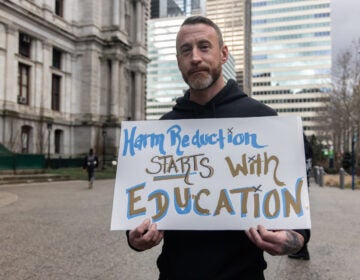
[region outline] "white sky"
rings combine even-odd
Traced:
[[[349,47],[352,41],[352,40],[360,38],[360,0],[332,0],[331,3],[332,30],[332,46],[333,60],[339,52]]]

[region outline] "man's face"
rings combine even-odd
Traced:
[[[210,26],[203,24],[197,24],[193,25],[184,25],[180,30],[178,34],[176,43],[177,51],[177,56],[178,66],[182,74],[184,81],[194,90],[203,90],[212,86],[219,78],[222,74],[222,64],[226,61],[228,53],[227,47],[225,46],[220,47],[216,31]]]

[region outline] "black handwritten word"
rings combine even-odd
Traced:
[[[166,154],[165,146],[167,145],[176,148],[176,156],[182,156],[185,148],[192,146],[199,149],[205,146],[216,146],[220,149],[223,149],[226,144],[237,146],[242,145],[249,145],[254,148],[259,149],[266,147],[266,145],[259,145],[257,139],[257,134],[248,132],[240,133],[228,133],[226,137],[223,129],[218,129],[218,131],[212,133],[202,132],[198,128],[192,136],[183,132],[180,125],[172,125],[166,132],[168,136],[170,143],[166,143],[166,135],[162,133],[156,134],[157,133],[143,134],[137,134],[137,127],[135,126],[131,128],[131,132],[124,128],[123,135],[124,143],[122,151],[123,157],[130,153],[130,156],[134,156],[136,152],[148,148],[154,149],[157,148],[159,153],[162,155]]]
[[[190,215],[192,212],[200,216],[237,215],[233,205],[233,199],[239,199],[241,204],[240,212],[238,214],[242,219],[250,215],[255,218],[263,217],[267,219],[274,219],[280,216],[281,212],[284,218],[288,218],[293,210],[298,217],[303,216],[303,207],[301,199],[301,194],[303,181],[300,177],[295,184],[295,195],[291,194],[287,188],[275,189],[266,192],[261,198],[259,193],[254,191],[254,188],[248,187],[229,189],[222,189],[217,193],[213,193],[208,189],[202,189],[192,194],[190,188],[185,188],[182,193],[179,187],[174,188],[172,196],[165,190],[159,189],[153,191],[145,197],[141,196],[141,192],[146,186],[145,182],[127,189],[126,191],[128,198],[127,218],[132,219],[141,215],[151,215],[153,222],[159,221],[165,217],[172,202],[177,215]],[[208,209],[206,206],[206,197],[217,196],[217,204],[215,209]],[[145,198],[146,202],[154,201],[156,208],[156,213],[147,213],[147,209],[143,202]],[[251,199],[254,206],[253,213],[248,213],[248,206]],[[174,197],[173,201],[169,197]]]
[[[155,156],[150,160],[153,164],[150,168],[146,168],[145,172],[149,174],[156,175],[161,174],[166,176],[160,176],[154,177],[154,180],[167,180],[171,179],[184,178],[184,182],[189,185],[194,185],[189,181],[189,177],[191,173],[199,171],[199,175],[203,178],[210,178],[214,173],[214,169],[209,164],[209,159],[202,154],[194,154],[196,155],[184,156],[177,158],[172,155],[162,156]]]
[[[275,155],[269,156],[265,151],[263,157],[259,153],[255,156],[249,157],[245,154],[242,155],[242,159],[240,163],[234,164],[230,157],[226,157],[225,160],[227,162],[230,172],[233,177],[239,176],[241,172],[244,176],[256,174],[258,176],[263,175],[261,174],[267,175],[269,171],[269,167],[272,162],[274,164],[273,175],[273,179],[276,185],[281,187],[285,185],[285,183],[279,180],[277,176],[277,170],[279,165],[279,161],[278,157],[274,156]],[[248,157],[248,162],[247,160]]]

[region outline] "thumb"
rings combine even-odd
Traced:
[[[138,226],[137,231],[140,234],[138,235],[143,235],[148,229],[150,225],[150,219],[148,218],[146,219]]]

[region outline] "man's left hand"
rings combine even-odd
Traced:
[[[249,239],[257,246],[271,255],[286,255],[296,253],[303,247],[304,243],[304,239],[302,235],[292,230],[287,230],[271,231],[267,230],[264,226],[258,225],[257,229],[253,227],[246,231],[245,232]]]

